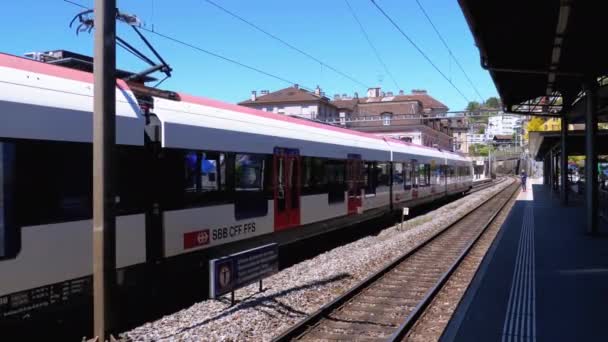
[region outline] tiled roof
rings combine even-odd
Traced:
[[[447,111],[448,107],[442,103],[427,94],[412,94],[408,95],[402,95],[378,97],[366,97],[347,99],[336,99],[331,102],[340,109],[346,109],[354,111],[357,106],[363,115],[364,111],[367,115],[368,108],[372,108],[373,105],[378,105],[378,108],[382,107],[385,109],[379,109],[379,114],[382,112],[391,112],[395,114],[413,114],[416,112],[411,112],[411,103],[416,102],[420,103],[423,109],[429,109],[434,110]],[[365,106],[369,104],[371,106]]]
[[[265,103],[299,102],[314,101],[329,102],[329,99],[325,97],[317,95],[313,93],[303,89],[294,87],[289,87],[264,95],[258,95],[256,101],[253,101],[250,99],[237,103],[241,105]]]
[[[359,103],[358,110],[358,115],[379,115],[383,113],[387,112],[391,113],[395,115],[412,114],[418,114],[418,103],[414,101],[409,101],[407,102],[383,102]]]
[[[358,103],[359,98],[351,98],[353,99],[335,100],[331,101],[331,103],[335,105],[338,109],[347,109],[351,111],[353,111]]]

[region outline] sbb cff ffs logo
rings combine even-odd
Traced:
[[[203,246],[209,244],[210,240],[210,232],[208,228],[204,230],[197,231],[186,233],[184,235],[184,249],[188,249]]]

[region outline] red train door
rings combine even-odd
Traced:
[[[275,148],[273,162],[274,205],[274,224],[275,230],[280,230],[300,225],[300,175],[301,165],[299,153],[298,149]]]
[[[363,186],[363,179],[362,175],[363,169],[363,162],[360,155],[349,154],[347,160],[347,164],[346,177],[348,190],[347,209],[348,214],[357,214],[357,208],[362,206],[361,194],[361,190]]]

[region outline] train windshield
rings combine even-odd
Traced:
[[[13,234],[12,230],[13,225],[12,215],[15,210],[11,210],[14,206],[14,194],[13,189],[15,184],[14,179],[15,174],[14,170],[15,166],[15,148],[14,144],[0,142],[0,259],[9,256],[13,250],[12,246]]]

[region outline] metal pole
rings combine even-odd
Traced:
[[[115,143],[115,98],[116,76],[115,46],[116,26],[115,22],[116,8],[116,0],[95,0],[94,6],[95,12],[94,86],[93,145],[93,277],[94,303],[94,334],[101,341],[105,341],[110,338],[110,334],[113,328],[113,298],[115,283],[116,246],[115,217],[114,209],[115,198],[113,176],[114,149]]]
[[[596,87],[594,81],[589,81],[585,86],[587,101],[585,120],[585,176],[586,180],[585,189],[586,206],[587,228],[587,232],[593,234],[597,233],[598,227],[598,220],[597,216],[598,210],[597,168],[596,140],[597,122],[597,117],[595,116],[596,104]]]
[[[568,154],[567,148],[568,128],[568,123],[567,118],[565,112],[561,120],[561,192],[561,199],[563,206],[568,204]]]

